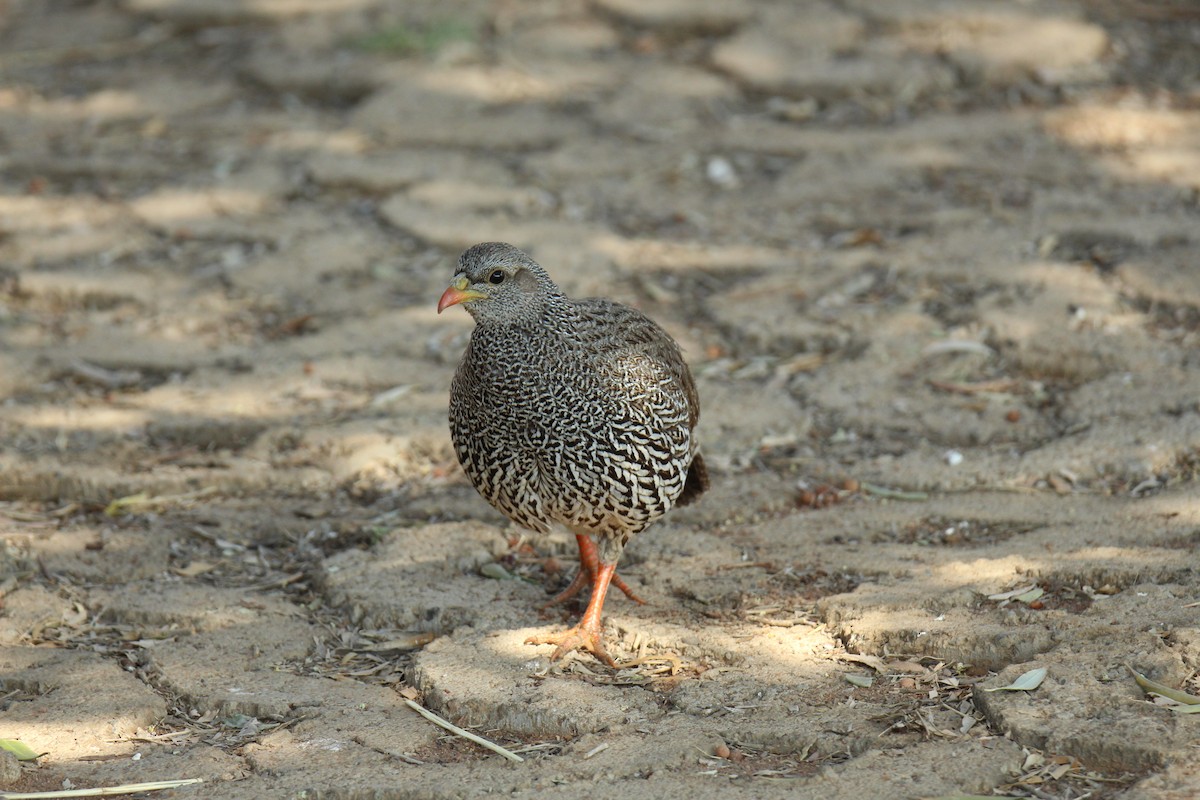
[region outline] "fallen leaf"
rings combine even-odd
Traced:
[[[1159,695],[1182,704],[1193,706],[1200,708],[1200,698],[1157,682],[1148,678],[1129,667],[1137,683],[1145,692]],[[1200,713],[1200,711],[1192,712],[1186,711],[1182,713]]]
[[[840,653],[835,657],[840,660],[849,661],[863,664],[871,668],[877,672],[883,673],[889,670],[882,658],[872,655],[864,655],[848,653]]]
[[[888,665],[892,672],[906,673],[916,675],[924,676],[929,674],[930,670],[926,667],[918,663],[910,661],[896,661]]]
[[[1032,591],[1037,588],[1036,584],[1032,584],[1027,586],[1001,593],[989,595],[987,599],[991,600],[1000,601],[1011,599]]]
[[[199,560],[191,561],[188,566],[171,570],[176,574],[183,577],[194,577],[213,570],[217,565],[210,562]]]
[[[490,562],[483,565],[479,568],[479,572],[486,577],[499,580],[510,580],[514,578],[512,574],[500,564],[495,562]]]
[[[1049,672],[1046,668],[1036,668],[1025,673],[1018,677],[1013,683],[1006,686],[985,688],[982,690],[986,692],[1005,691],[1031,691],[1037,689],[1041,684]]]
[[[18,740],[12,739],[0,739],[0,748],[13,754],[18,760],[25,761],[35,760],[42,755],[36,752],[26,744]]]
[[[118,516],[125,512],[128,508],[145,504],[150,500],[149,495],[145,492],[139,492],[135,494],[126,496],[112,500],[106,507],[103,513],[108,516],[113,517]]]
[[[375,652],[407,651],[418,648],[430,643],[436,638],[434,634],[429,632],[408,632],[403,637],[391,639],[357,649],[363,652]]]
[[[1020,602],[1028,604],[1031,603],[1041,597],[1045,594],[1044,590],[1039,587],[1034,587],[1036,588],[1016,596],[1014,599]]]

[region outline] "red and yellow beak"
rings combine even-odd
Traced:
[[[485,294],[468,288],[469,282],[465,276],[457,276],[441,296],[437,306],[437,310],[439,314],[446,308],[469,301],[484,298]]]

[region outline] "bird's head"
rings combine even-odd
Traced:
[[[491,242],[475,245],[463,252],[459,259],[457,271],[438,302],[438,314],[450,306],[461,304],[477,321],[508,323],[535,320],[541,316],[549,299],[560,296],[558,288],[539,265],[523,252],[508,244]]]

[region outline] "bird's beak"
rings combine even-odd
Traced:
[[[469,282],[465,276],[457,276],[441,296],[437,306],[437,310],[439,314],[446,308],[472,300],[480,299],[486,296],[484,293],[468,289]]]

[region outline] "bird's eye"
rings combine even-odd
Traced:
[[[491,284],[499,284],[503,282],[505,275],[502,270],[497,269],[490,274],[488,279]]]

